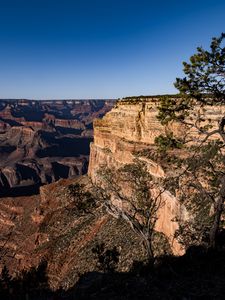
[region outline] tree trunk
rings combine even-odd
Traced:
[[[220,225],[222,213],[223,212],[225,196],[225,177],[223,177],[222,182],[222,186],[220,190],[220,194],[218,202],[216,204],[214,220],[212,227],[210,231],[210,246],[211,248],[215,248],[216,246],[216,239]],[[219,125],[219,133],[225,144],[225,134],[224,130],[225,124],[225,117],[224,117],[220,120]]]
[[[225,124],[225,117],[224,117],[220,120],[219,125],[219,133],[224,143],[225,143],[225,134],[224,130]]]
[[[153,263],[154,259],[154,255],[151,242],[150,240],[152,239],[148,238],[144,238],[144,241],[147,253],[147,258],[149,263]]]
[[[216,246],[216,239],[220,225],[222,213],[223,212],[225,196],[225,178],[223,178],[223,181],[222,186],[220,191],[220,195],[217,203],[216,204],[214,219],[214,221],[212,227],[210,231],[210,246],[211,248],[215,248]]]

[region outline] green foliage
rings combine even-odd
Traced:
[[[210,105],[214,105],[225,104],[225,49],[222,45],[225,35],[223,32],[219,38],[213,38],[210,47],[210,51],[205,50],[201,47],[197,47],[197,53],[190,57],[190,63],[184,62],[184,72],[187,77],[181,78],[176,78],[175,87],[179,90],[180,94],[179,96],[172,98],[170,97],[160,98],[159,112],[158,117],[162,124],[168,124],[171,120],[179,121],[183,121],[190,113],[196,104],[203,105],[209,104]]]
[[[179,228],[176,233],[175,236],[186,249],[191,245],[199,245],[210,246],[210,232],[214,222],[217,202],[219,198],[224,179],[224,174],[223,172],[225,165],[224,157],[222,153],[223,143],[219,140],[214,140],[202,145],[199,149],[199,145],[192,145],[191,147],[185,148],[186,154],[182,159],[182,157],[176,162],[174,159],[172,164],[168,159],[168,168],[170,171],[164,181],[163,186],[175,196],[178,198],[181,204],[188,212],[188,219],[184,218],[182,214],[175,220],[179,222]]]
[[[166,126],[166,132],[171,123],[175,121],[178,126],[183,129],[184,135],[182,138],[183,144],[175,145],[179,138],[171,134],[165,137],[161,135],[154,140],[160,151],[165,153],[162,164],[166,165],[167,176],[163,184],[171,193],[179,199],[181,204],[188,210],[188,219],[181,215],[177,220],[181,226],[175,235],[186,248],[192,244],[195,245],[203,244],[214,247],[216,239],[221,227],[221,220],[224,208],[225,192],[225,175],[224,171],[225,163],[224,149],[225,143],[225,116],[219,115],[224,109],[217,110],[218,118],[218,123],[207,116],[207,111],[211,105],[217,106],[225,106],[225,52],[224,41],[225,35],[223,32],[220,37],[212,39],[210,50],[205,50],[201,47],[197,48],[197,53],[190,57],[189,63],[184,62],[184,72],[186,77],[176,79],[175,86],[180,91],[180,97],[174,98],[167,97],[160,100],[158,107],[158,118],[162,124]],[[170,152],[168,152],[176,148],[182,149],[182,153]],[[173,158],[177,155],[177,159]]]
[[[219,38],[213,38],[210,47],[210,51],[205,50],[201,47],[197,47],[197,53],[191,56],[189,63],[185,62],[183,63],[184,67],[184,72],[186,75],[186,77],[176,79],[175,87],[183,94],[189,95],[194,98],[198,101],[204,104],[211,104],[215,105],[220,103],[224,103],[225,99],[225,48],[222,44],[225,37],[223,32]]]
[[[181,149],[183,144],[181,140],[182,139],[177,139],[174,137],[172,132],[170,132],[166,135],[160,135],[155,138],[155,143],[160,151],[164,152],[170,149]]]
[[[189,110],[191,107],[191,103],[190,99],[185,99],[181,97],[172,98],[170,97],[163,97],[165,98],[160,98],[160,101],[158,107],[158,113],[157,117],[161,122],[163,125],[167,125],[169,122],[174,121],[183,121],[189,114]]]
[[[97,244],[96,246],[92,248],[92,252],[97,260],[97,266],[99,270],[104,272],[105,273],[110,273],[115,272],[116,269],[119,261],[119,253],[116,247],[114,247],[111,249],[106,249],[104,243],[100,243],[102,244]]]
[[[96,200],[93,195],[93,194],[88,191],[86,191],[84,185],[83,185],[76,183],[77,184],[72,184],[68,186],[68,192],[69,196],[73,198],[73,206],[71,209],[72,212],[78,215],[89,213],[90,213],[92,209],[96,207]]]

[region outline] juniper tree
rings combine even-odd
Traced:
[[[180,218],[180,227],[178,238],[187,246],[191,244],[197,244],[205,242],[209,247],[216,247],[216,237],[221,226],[222,213],[224,208],[225,192],[225,132],[224,128],[225,124],[225,51],[224,42],[225,34],[221,34],[219,38],[213,38],[209,50],[205,50],[198,46],[196,54],[192,55],[189,62],[183,62],[185,77],[176,79],[175,86],[181,94],[176,97],[168,97],[162,98],[158,108],[159,110],[158,118],[165,127],[171,128],[171,123],[176,123],[181,129],[182,134],[176,136],[172,131],[168,130],[166,135],[162,135],[156,139],[156,143],[159,147],[159,150],[164,151],[163,159],[167,158],[166,164],[168,169],[167,176],[165,183],[171,190],[189,210],[189,220],[184,221]]]
[[[76,183],[74,184],[69,184],[67,192],[68,194],[73,200],[68,209],[72,213],[79,216],[85,215],[89,213],[92,213],[92,210],[97,207],[97,205],[96,200],[91,192],[86,190],[84,185],[82,184]]]

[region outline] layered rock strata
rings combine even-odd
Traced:
[[[0,196],[12,195],[15,196],[32,194],[37,193],[40,185],[53,182],[61,178],[69,178],[87,173],[87,169],[89,153],[89,145],[93,138],[92,122],[94,118],[103,116],[106,112],[110,110],[114,101],[108,100],[91,100],[45,101],[13,100],[0,100]]]
[[[154,148],[155,138],[161,134],[165,134],[167,130],[172,131],[175,136],[181,137],[186,136],[193,144],[206,137],[199,135],[198,129],[194,127],[187,131],[187,127],[174,122],[170,124],[166,127],[162,126],[157,117],[158,113],[157,107],[159,102],[158,97],[148,97],[150,98],[127,99],[123,99],[117,102],[113,109],[105,115],[103,119],[98,119],[94,121],[94,141],[91,145],[91,149],[88,173],[94,183],[99,182],[98,170],[104,165],[110,169],[113,167],[118,168],[126,164],[132,163],[136,157],[135,154],[143,150],[147,151]],[[184,252],[178,242],[173,237],[178,225],[174,220],[182,214],[183,218],[188,218],[188,214],[184,207],[181,207],[178,200],[166,190],[162,195],[164,205],[158,210],[158,219],[156,225],[156,230],[165,234],[168,238],[172,247],[174,254],[180,254]],[[218,127],[218,122],[225,113],[225,107],[217,106],[206,106],[203,108],[196,106],[189,117],[193,120],[201,117],[201,122],[197,126],[202,127],[210,122],[212,131]],[[156,177],[164,177],[166,175],[162,167],[149,158],[139,156],[138,159],[143,160],[147,163],[148,169],[151,174]],[[219,136],[212,136],[213,140]],[[121,208],[123,203],[119,203]]]

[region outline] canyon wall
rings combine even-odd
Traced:
[[[156,116],[157,114],[156,101],[153,100],[148,102],[140,102],[133,104],[122,102],[118,102],[110,112],[106,114],[104,118],[94,120],[94,143],[91,144],[91,148],[89,168],[88,173],[94,182],[95,178],[97,167],[105,163],[109,166],[111,163],[117,166],[129,163],[133,161],[133,152],[151,147],[154,143],[155,137],[162,133],[163,127],[157,119]],[[155,166],[156,172],[160,172],[157,166]]]
[[[186,125],[181,125],[175,122],[168,125],[166,129],[161,124],[157,117],[158,111],[159,98],[155,97],[143,98],[125,98],[117,102],[113,109],[105,115],[103,119],[98,119],[94,121],[94,141],[91,145],[91,149],[90,156],[88,173],[94,183],[97,183],[99,179],[98,174],[98,169],[104,165],[109,168],[113,167],[118,168],[126,164],[132,163],[137,156],[135,155],[142,150],[148,151],[154,149],[154,144],[155,138],[161,134],[165,134],[165,130],[170,130],[176,136],[186,136],[190,144],[196,143],[204,139],[205,135],[201,135],[196,128],[187,129]],[[180,206],[179,201],[171,194],[166,190],[162,195],[164,205],[159,209],[156,230],[165,234],[168,238],[172,247],[174,254],[183,254],[181,246],[173,237],[178,225],[174,219],[181,214],[184,218],[188,218],[188,214],[185,208]],[[211,130],[217,129],[218,122],[225,113],[225,106],[203,106],[205,107],[195,106],[189,117],[192,122],[201,117],[201,121],[198,123],[199,129],[210,122]],[[144,160],[147,164],[148,170],[154,177],[164,177],[166,175],[162,167],[152,160],[139,155],[137,159]],[[211,139],[220,138],[217,134],[209,138]],[[124,207],[121,202],[119,207]]]
[[[157,118],[157,99],[152,98],[148,100],[138,102],[133,104],[126,101],[118,101],[114,108],[105,115],[103,119],[94,121],[94,141],[91,145],[91,148],[88,173],[94,183],[98,182],[98,176],[97,171],[103,165],[109,167],[114,167],[118,168],[133,161],[135,157],[134,153],[144,149],[151,149],[154,145],[154,139],[165,131]],[[174,254],[181,254],[182,250],[180,245],[173,237],[178,224],[172,220],[180,213],[180,206],[176,198],[172,196],[169,192],[163,192],[164,205],[160,209],[158,215],[158,220],[156,226],[156,230],[165,234],[168,238],[172,247]],[[143,159],[147,162],[148,168],[151,174],[159,177],[164,176],[164,172],[162,168],[153,161],[143,157]],[[173,131],[178,130],[178,127],[174,127]]]

